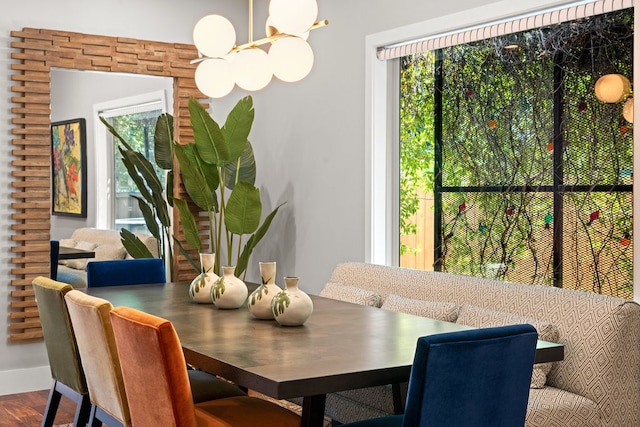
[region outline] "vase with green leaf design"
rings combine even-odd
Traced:
[[[313,303],[309,295],[298,288],[299,277],[285,277],[284,279],[286,288],[277,294],[272,300],[271,307],[276,321],[283,326],[299,326],[304,324],[313,312]]]
[[[235,276],[235,266],[223,266],[223,275],[217,279],[211,288],[211,299],[216,307],[220,309],[236,309],[243,305],[246,299],[247,299],[248,291],[246,284],[240,279]]]
[[[258,319],[275,319],[271,308],[271,301],[276,294],[282,290],[275,282],[276,270],[276,262],[259,262],[262,283],[249,297],[247,306],[250,312]]]
[[[215,254],[211,253],[200,253],[201,272],[191,283],[189,287],[189,294],[192,300],[199,303],[212,303],[211,294],[211,289],[213,285],[219,278],[214,272],[215,258]]]

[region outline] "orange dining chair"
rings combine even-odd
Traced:
[[[53,425],[61,397],[65,396],[75,402],[77,406],[73,422],[73,426],[84,426],[89,416],[91,406],[84,374],[79,355],[73,328],[69,317],[64,295],[73,289],[71,285],[63,283],[44,277],[36,277],[32,282],[41,322],[44,339],[53,381],[50,390],[42,423],[42,427],[49,427]]]
[[[123,382],[121,369],[109,313],[113,307],[107,300],[88,295],[81,291],[73,290],[64,295],[75,333],[92,405],[89,420],[89,426],[99,426],[101,422],[110,427],[132,426],[127,398]],[[246,395],[237,386],[205,372],[189,370],[189,378],[193,396],[209,400],[217,398]],[[200,393],[193,390],[195,382],[195,388],[201,389]],[[193,381],[192,374],[196,377]]]
[[[226,398],[194,404],[191,397],[184,356],[180,342],[173,325],[167,320],[127,307],[115,307],[110,314],[133,425],[140,426],[163,426],[198,427],[208,426],[261,427],[299,427],[301,419],[298,415],[276,404],[259,398],[246,396]]]

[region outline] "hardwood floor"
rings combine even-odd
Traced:
[[[41,424],[48,397],[49,390],[44,390],[32,392],[0,396],[0,426],[5,427],[39,427]],[[73,420],[76,407],[74,403],[65,397],[62,397],[56,416],[55,425],[71,423]]]

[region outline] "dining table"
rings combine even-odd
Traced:
[[[58,259],[61,260],[78,259],[95,258],[95,251],[90,250],[86,250],[78,248],[64,246],[60,245],[59,248],[59,252]]]
[[[205,371],[221,376],[241,386],[276,399],[302,398],[301,426],[323,426],[326,395],[333,392],[390,384],[398,384],[408,381],[418,338],[426,335],[464,330],[467,326],[311,295],[314,307],[311,317],[301,326],[291,327],[281,326],[274,320],[261,320],[253,317],[245,305],[238,309],[225,310],[216,308],[213,304],[194,303],[189,296],[187,282],[174,282],[165,284],[88,288],[86,293],[109,300],[114,306],[126,306],[138,309],[171,321],[180,339],[187,363]],[[563,360],[564,348],[561,344],[538,341],[535,359],[536,363]]]

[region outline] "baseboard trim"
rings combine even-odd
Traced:
[[[0,371],[0,395],[4,395],[20,393],[41,390],[50,388],[51,384],[51,372],[48,365],[39,367],[4,371]]]

